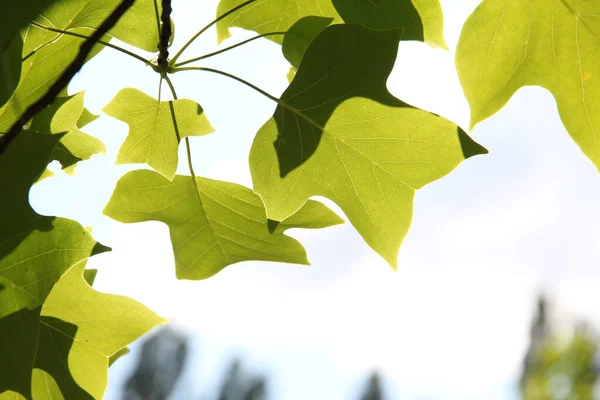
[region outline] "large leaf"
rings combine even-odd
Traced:
[[[113,355],[117,357],[126,352],[125,346],[137,339],[151,329],[166,322],[140,303],[126,297],[101,293],[92,289],[85,280],[82,274],[84,267],[83,263],[70,269],[56,284],[44,303],[41,312],[38,345],[33,377],[33,388],[43,392],[48,374],[56,382],[62,396],[44,396],[38,398],[91,399],[102,399],[107,382],[108,366]]]
[[[316,202],[306,203],[307,211],[279,225],[273,234],[269,233],[267,218],[260,198],[249,189],[236,184],[197,177],[195,185],[192,177],[177,175],[171,182],[153,171],[139,170],[130,172],[120,179],[104,213],[114,219],[128,223],[157,220],[168,225],[171,237],[176,265],[176,274],[179,279],[202,279],[210,277],[229,265],[246,260],[260,260],[307,264],[305,250],[296,240],[283,234],[286,228],[319,228],[342,223],[341,219],[323,205]]]
[[[55,147],[50,159],[59,161],[66,172],[72,173],[76,164],[80,161],[89,159],[92,155],[100,153],[105,153],[106,149],[104,145],[100,140],[89,135],[83,132],[79,129],[79,125],[87,123],[95,117],[84,108],[84,91],[75,95],[64,97],[58,97],[52,105],[46,108],[36,115],[32,121],[30,129],[43,133],[51,134],[66,133]]]
[[[356,23],[375,29],[384,29],[403,28],[406,32],[403,39],[424,41],[440,47],[446,47],[443,37],[443,17],[439,0],[373,0],[369,1],[359,0],[258,0],[216,23],[219,42],[226,39],[230,36],[230,27],[239,27],[262,34],[270,32],[277,32],[286,31],[300,19],[311,16],[334,18],[333,23]],[[222,14],[244,2],[243,0],[221,0],[217,10],[217,14]],[[270,36],[269,39],[281,44],[283,39],[279,36]]]
[[[465,158],[486,152],[452,122],[428,112],[414,108],[393,97],[385,87],[386,78],[394,63],[398,32],[392,31],[375,31],[359,26],[340,25],[329,27],[318,36],[306,52],[294,81],[282,96],[282,101],[274,115],[259,131],[251,148],[250,163],[255,190],[261,196],[270,219],[281,221],[293,214],[304,205],[308,198],[318,195],[328,197],[340,206],[366,242],[395,267],[399,247],[410,225],[414,191],[424,185],[447,174]]]
[[[127,123],[130,127],[129,134],[118,152],[117,163],[146,163],[169,179],[173,179],[178,165],[178,148],[179,140],[186,136],[197,136],[209,134],[214,131],[206,117],[201,106],[191,100],[183,99],[172,101],[159,101],[136,89],[127,88],[120,91],[117,95],[103,110],[108,115]]]
[[[54,147],[61,135],[41,135],[25,130],[0,157],[0,221],[0,316],[0,392],[13,391],[30,398],[31,382],[31,371],[36,350],[38,319],[41,306],[57,281],[70,267],[94,254],[107,250],[93,239],[87,230],[72,220],[38,215],[29,205],[28,194],[30,188],[44,170]]]
[[[477,8],[464,25],[457,51],[456,62],[462,86],[471,106],[471,124],[475,125],[500,110],[520,87],[536,84],[547,89],[554,95],[562,121],[572,137],[588,157],[600,168],[600,66],[600,17],[600,1],[552,0],[513,1],[497,0],[486,0]]]
[[[23,56],[27,58],[23,63],[19,85],[12,97],[0,111],[0,131],[5,131],[19,117],[21,112],[40,98],[55,81],[58,76],[73,60],[77,54],[83,39],[45,30],[31,25],[24,33],[24,41]],[[114,9],[121,0],[66,0],[52,4],[37,20],[40,24],[89,36]],[[124,15],[119,22],[104,39],[109,41],[111,36],[149,51],[157,51],[158,35],[155,23],[148,23],[154,15],[153,0],[138,0]],[[102,49],[102,45],[97,45],[92,53],[90,58]]]

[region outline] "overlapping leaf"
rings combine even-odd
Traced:
[[[21,58],[23,43],[21,36],[17,34],[12,40],[0,41],[0,107],[2,107],[8,100],[16,88],[20,79],[21,65]]]
[[[86,282],[82,274],[84,265],[80,264],[71,269],[58,281],[45,301],[41,311],[38,345],[33,377],[33,390],[45,391],[45,381],[50,377],[56,382],[60,395],[44,396],[39,398],[66,399],[102,399],[106,387],[109,364],[127,351],[125,346],[137,339],[151,329],[166,322],[144,306],[134,300],[121,296],[105,294],[93,290]]]
[[[524,1],[486,0],[477,8],[464,25],[457,51],[456,62],[462,86],[471,106],[471,124],[474,125],[497,112],[520,87],[531,85],[543,86],[554,94],[562,121],[574,140],[595,165],[600,169],[600,72],[600,17],[600,1],[540,0]]]
[[[54,82],[59,75],[71,62],[78,52],[83,39],[46,30],[30,25],[24,33],[23,64],[19,86],[11,98],[0,111],[0,131],[6,131],[23,110],[41,97]],[[89,36],[93,30],[109,15],[118,4],[119,0],[66,0],[52,4],[36,21],[45,26],[82,34]],[[156,24],[148,22],[154,14],[153,0],[137,0],[105,39],[109,41],[111,36],[148,51],[157,51],[158,36]],[[91,57],[96,54],[103,48],[99,44],[93,51]],[[23,5],[15,6],[17,9]]]
[[[0,43],[11,40],[18,34],[21,29],[26,27],[30,21],[34,19],[57,0],[5,0],[0,3]]]
[[[88,231],[75,222],[67,219],[41,216],[34,212],[28,201],[28,193],[31,186],[45,169],[52,150],[61,137],[60,135],[44,135],[24,131],[0,157],[0,219],[2,223],[0,227],[0,333],[0,392],[11,391],[30,398],[31,382],[31,371],[36,351],[38,319],[42,304],[58,280],[70,267],[92,255],[107,250],[92,239]]]
[[[66,133],[61,138],[60,142],[56,145],[51,155],[51,160],[58,160],[66,172],[72,173],[76,163],[82,160],[88,160],[93,154],[105,153],[106,149],[101,141],[81,131],[80,127],[94,120],[95,116],[84,108],[84,91],[75,95],[57,98],[53,104],[40,112],[32,121],[30,129],[43,133],[49,134]]]
[[[258,0],[216,23],[219,42],[226,39],[230,36],[230,27],[238,27],[255,31],[260,34],[285,31],[302,18],[312,16],[332,18],[334,23],[345,23],[360,24],[375,29],[384,29],[403,28],[406,32],[403,39],[425,41],[435,46],[446,47],[443,37],[443,15],[439,0],[377,0],[367,1],[345,0],[313,0],[309,1],[295,0]],[[221,15],[244,2],[243,0],[221,0],[218,7],[217,14]],[[282,38],[278,36],[271,36],[268,38],[278,43],[282,43]]]
[[[319,228],[342,223],[341,219],[323,205],[316,202],[307,203],[299,215],[292,217],[278,226],[274,233],[270,233],[264,208],[260,198],[249,189],[236,184],[197,177],[195,185],[192,177],[177,175],[171,182],[153,171],[139,170],[130,172],[120,179],[111,199],[103,212],[115,220],[128,223],[156,220],[168,225],[171,237],[176,265],[176,274],[179,279],[202,279],[210,277],[229,265],[246,260],[260,260],[307,264],[305,250],[296,240],[283,234],[287,228]]]
[[[330,26],[318,36],[306,52],[294,81],[283,95],[273,117],[259,130],[251,150],[250,163],[255,190],[263,199],[269,219],[284,220],[301,208],[310,197],[318,195],[330,198],[340,206],[366,242],[395,267],[398,249],[411,221],[413,196],[416,189],[447,174],[463,160],[487,151],[474,142],[452,122],[428,112],[414,108],[393,97],[386,89],[385,81],[394,63],[398,31],[375,31],[356,25]]]
[[[180,139],[186,136],[196,136],[205,135],[214,131],[206,117],[201,106],[193,101],[184,99],[172,101],[159,101],[135,89],[127,88],[120,91],[117,96],[102,110],[107,114],[128,124],[130,128],[128,136],[119,151],[116,163],[146,163],[169,179],[173,179],[178,165],[178,156],[177,152]]]

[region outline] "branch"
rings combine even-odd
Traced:
[[[171,0],[162,0],[161,28],[160,33],[158,49],[159,47],[159,54],[157,62],[159,66],[163,68],[167,68],[168,64],[168,58],[169,54],[168,50],[169,44],[169,40],[172,34],[172,28],[171,23],[170,16],[172,9],[171,4]]]
[[[52,103],[60,93],[69,83],[74,76],[81,68],[94,47],[102,37],[106,33],[115,26],[118,21],[129,8],[134,4],[135,0],[122,0],[115,10],[109,15],[92,35],[81,45],[77,56],[42,97],[37,101],[28,107],[22,115],[15,121],[6,134],[0,137],[0,155],[4,152],[9,145],[19,134],[23,129],[24,125],[30,120],[39,112]]]

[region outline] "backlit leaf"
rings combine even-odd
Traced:
[[[467,157],[487,152],[453,123],[443,118],[408,105],[393,97],[386,89],[386,78],[394,63],[398,31],[376,31],[355,25],[330,26],[318,36],[306,52],[294,81],[282,96],[274,115],[259,131],[251,148],[250,163],[255,191],[262,197],[269,219],[281,221],[296,213],[311,196],[324,196],[336,202],[369,245],[395,267],[398,250],[411,222],[414,190],[447,174]]]
[[[573,139],[600,170],[600,82],[600,17],[600,1],[551,0],[513,1],[497,0],[485,0],[473,13],[464,25],[457,51],[456,62],[461,83],[471,107],[471,125],[474,125],[499,111],[519,88],[531,85],[541,86],[549,90],[555,98],[562,121]]]
[[[118,154],[117,163],[146,163],[166,177],[172,179],[175,175],[178,163],[178,148],[179,140],[184,137],[205,135],[214,131],[206,117],[201,106],[193,101],[184,99],[172,101],[159,101],[135,89],[127,88],[120,91],[117,95],[103,110],[108,115],[127,123],[130,129],[129,133]],[[173,114],[176,120],[178,132],[175,131]]]
[[[307,203],[308,212],[283,222],[273,235],[269,231],[264,208],[260,198],[249,189],[236,184],[197,177],[195,186],[191,177],[178,175],[171,182],[153,171],[140,170],[127,173],[119,181],[113,195],[104,211],[107,216],[122,222],[129,223],[157,220],[169,226],[176,266],[176,274],[179,279],[203,279],[212,276],[227,266],[241,261],[254,260],[274,261],[303,264],[307,264],[305,250],[296,240],[283,234],[287,228],[318,228],[339,224],[342,220],[322,204],[315,202]]]

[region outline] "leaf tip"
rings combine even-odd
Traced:
[[[466,134],[466,132],[459,127],[457,127],[457,133],[464,158],[467,159],[473,156],[483,154],[487,154],[489,151],[484,147],[478,143],[473,140],[470,136]]]

